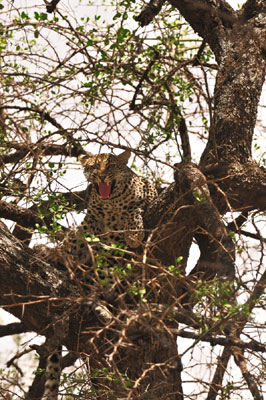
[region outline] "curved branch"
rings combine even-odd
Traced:
[[[263,211],[266,209],[265,195],[266,191],[266,170],[264,167],[260,167],[254,162],[250,161],[244,164],[240,164],[239,162],[229,163],[220,163],[208,168],[202,168],[210,184],[210,190],[213,198],[220,212],[224,213],[233,209],[240,211],[245,211],[257,209]],[[213,185],[216,181],[218,184]]]
[[[176,258],[181,255],[183,256],[184,268],[186,264],[187,253],[191,244],[192,238],[196,233],[200,233],[203,240],[200,244],[202,248],[202,256],[196,268],[193,272],[211,271],[220,275],[224,273],[227,277],[234,275],[234,244],[229,236],[226,228],[210,195],[206,179],[202,172],[193,164],[182,164],[175,164],[176,169],[175,174],[176,185],[172,185],[163,191],[157,199],[150,205],[145,216],[146,227],[153,230],[156,226],[160,226],[159,233],[160,247],[157,254],[165,265],[171,263],[175,263]]]
[[[223,51],[226,38],[226,32],[225,27],[233,24],[236,19],[235,11],[233,9],[226,1],[219,1],[217,6],[215,2],[208,0],[169,0],[170,4],[177,8],[181,14],[199,35],[208,42],[218,61],[219,60]]]

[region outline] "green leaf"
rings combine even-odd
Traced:
[[[194,194],[193,195],[197,201],[201,203],[205,201],[206,199],[205,195],[201,193],[199,193],[196,191],[192,193]]]
[[[29,20],[29,16],[23,11],[22,10],[21,17],[22,19],[26,19]]]
[[[231,229],[228,233],[229,237],[233,240],[235,241],[236,240],[235,231],[234,233]]]
[[[47,20],[48,16],[47,13],[41,13],[40,16],[40,20],[43,21]]]

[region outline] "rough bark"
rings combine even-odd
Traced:
[[[224,1],[199,0],[195,1],[185,0],[173,0],[169,2],[175,6],[199,35],[205,39],[214,52],[218,65],[218,70],[214,94],[213,124],[210,128],[209,140],[201,160],[202,165],[219,161],[238,161],[243,163],[249,160],[251,156],[251,143],[255,125],[258,104],[265,77],[266,21],[265,6],[264,2],[258,1],[248,2],[242,12],[236,12]]]

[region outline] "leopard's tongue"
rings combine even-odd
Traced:
[[[106,184],[105,182],[101,182],[99,185],[99,193],[102,198],[108,198],[110,196],[111,188],[111,184]]]

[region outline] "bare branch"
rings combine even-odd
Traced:
[[[239,347],[233,347],[233,349],[234,361],[241,371],[243,377],[247,383],[249,389],[254,399],[259,400],[263,400],[263,395],[260,391],[256,383],[256,381],[252,375],[248,370],[246,361],[243,350],[240,350]]]
[[[221,337],[209,334],[208,333],[204,334],[196,334],[193,332],[183,330],[181,331],[176,331],[175,333],[179,336],[185,338],[189,338],[202,341],[206,341],[212,345],[219,345],[227,347],[236,346],[240,349],[249,349],[254,351],[265,352],[266,350],[266,345],[262,345],[259,343],[255,341],[247,342],[245,342],[239,339],[234,339],[230,337]]]
[[[216,370],[215,371],[212,381],[210,384],[210,388],[206,400],[216,400],[219,390],[223,387],[222,385],[224,376],[226,373],[229,360],[232,354],[231,348],[225,347],[223,350],[222,355],[218,357]]]
[[[29,154],[29,155],[37,153],[41,156],[62,155],[72,157],[77,157],[86,152],[78,146],[71,146],[64,144],[60,145],[49,143],[50,144],[40,143],[34,143],[30,144],[10,142],[9,147],[10,149],[14,148],[19,150],[11,154],[0,154],[0,163],[4,164],[13,163],[19,161]]]
[[[18,323],[11,323],[7,325],[0,325],[0,337],[7,336],[31,331],[22,323],[20,322]]]
[[[153,58],[148,65],[141,78],[135,90],[135,92],[132,100],[129,107],[131,111],[132,110],[135,110],[137,106],[136,105],[136,101],[138,93],[144,80],[147,79],[149,73],[152,67],[156,61],[157,60],[159,59],[159,52],[156,50]]]

